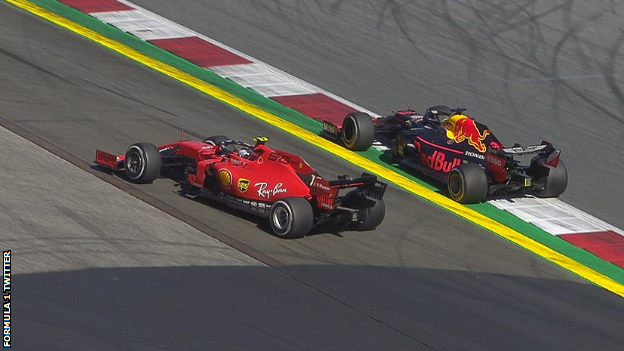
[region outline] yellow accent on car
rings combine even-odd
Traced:
[[[409,192],[424,198],[439,206],[480,226],[586,279],[591,282],[619,295],[624,297],[624,286],[610,278],[504,225],[482,214],[452,200],[392,170],[374,162],[352,151],[346,149],[303,128],[266,111],[261,108],[174,67],[146,55],[134,49],[25,0],[4,0],[14,5],[60,26],[85,37],[167,76],[173,78],[291,134],[334,155],[338,156],[371,173],[379,175]],[[227,176],[219,174],[219,179],[227,183]],[[231,184],[231,175],[229,175],[229,184]]]

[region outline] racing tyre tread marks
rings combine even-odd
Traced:
[[[450,171],[448,179],[448,189],[450,197],[454,200],[462,204],[477,203],[484,200],[488,192],[488,183],[487,176],[484,169],[480,166],[476,164],[461,164]]]
[[[375,128],[373,124],[372,119],[369,114],[362,112],[354,112],[347,115],[343,121],[342,134],[343,143],[347,149],[357,151],[365,151],[371,146],[374,140]]]
[[[546,177],[545,184],[543,189],[535,192],[536,196],[544,198],[549,197],[556,197],[562,194],[566,190],[568,181],[567,170],[565,164],[560,160],[557,167],[550,169]]]
[[[288,239],[300,238],[309,233],[313,226],[314,222],[314,214],[311,205],[306,199],[297,197],[285,197],[275,202],[271,207],[269,218],[271,229],[276,236]]]
[[[148,143],[141,142],[130,145],[125,154],[124,167],[126,175],[131,182],[141,184],[151,183],[159,177],[162,165],[162,161],[159,150],[155,145]]]

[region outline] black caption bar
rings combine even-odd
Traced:
[[[10,279],[11,271],[11,252],[11,250],[3,251],[3,301],[2,299],[3,307],[3,348],[11,348],[11,330],[10,326],[11,320],[11,316],[10,301],[11,297],[10,293],[11,289],[11,283]]]

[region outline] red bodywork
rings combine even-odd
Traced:
[[[179,182],[181,188],[180,195],[194,197],[199,196],[223,203],[230,207],[263,217],[268,217],[272,232],[281,238],[299,238],[309,234],[311,229],[326,223],[333,223],[338,228],[349,228],[362,231],[375,229],[383,220],[386,212],[383,197],[387,184],[378,181],[376,176],[363,172],[361,177],[353,179],[347,175],[342,175],[334,180],[325,180],[301,157],[284,151],[271,149],[265,145],[267,137],[255,137],[255,146],[217,134],[202,141],[184,140],[183,133],[179,141],[158,146],[142,141],[129,146],[125,155],[115,155],[96,150],[96,163],[114,171],[123,170],[128,181],[139,184],[151,183],[164,175]],[[340,189],[353,188],[340,195]]]
[[[364,185],[371,182],[353,181],[332,181],[333,184],[319,176],[311,166],[299,156],[283,151],[272,149],[263,144],[256,144],[248,157],[242,157],[236,152],[222,153],[219,146],[195,140],[184,140],[158,146],[163,160],[163,166],[180,164],[180,162],[193,164],[194,172],[188,172],[187,179],[188,184],[202,189],[208,184],[216,184],[218,190],[239,199],[244,199],[257,203],[272,203],[284,197],[300,197],[313,201],[316,208],[324,210],[336,210],[339,189]],[[97,149],[96,154],[96,163],[117,171],[123,167],[125,155],[116,156]]]

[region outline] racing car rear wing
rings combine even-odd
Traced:
[[[509,148],[503,148],[502,151],[509,155],[518,155],[516,156],[531,154],[535,154],[548,152],[553,147],[549,144],[543,144],[541,145],[533,145],[525,147],[518,146]]]
[[[314,176],[310,185],[311,193],[315,195],[317,200],[317,207],[327,209],[335,209],[338,205],[336,201],[340,189],[355,187],[359,188],[362,195],[370,200],[381,200],[388,184],[378,181],[376,176],[364,172],[360,178],[351,179],[346,177],[335,180],[327,181],[318,176]]]
[[[378,200],[382,199],[386,189],[387,184],[379,181],[376,176],[368,173],[362,173],[361,177],[353,179],[342,179],[332,180],[327,183],[332,187],[339,189],[351,187],[363,187],[364,195],[369,198]]]
[[[537,163],[546,166],[557,167],[561,151],[553,147],[552,144],[546,141],[542,141],[542,144],[538,145],[532,145],[524,147],[520,146],[516,146],[509,148],[505,148],[497,150],[492,148],[489,152],[495,155],[503,157],[508,156],[518,156],[534,154],[545,155],[537,160]]]
[[[351,187],[374,183],[377,181],[377,177],[373,175],[367,173],[363,173],[361,177],[353,179],[347,178],[332,180],[328,182],[330,186],[335,186],[339,188]]]

